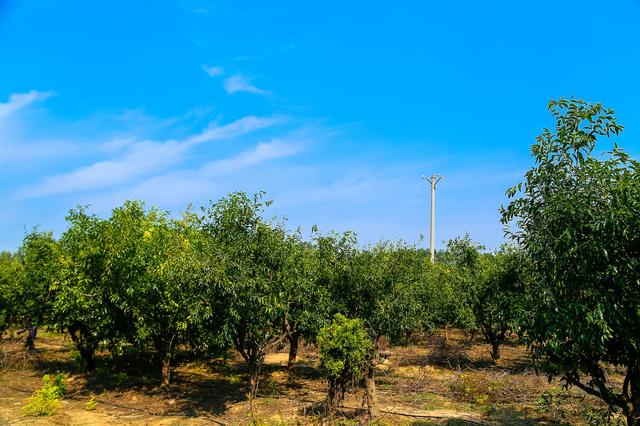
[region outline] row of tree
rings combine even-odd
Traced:
[[[374,391],[373,365],[381,337],[404,343],[413,334],[446,324],[482,331],[492,345],[494,360],[499,357],[499,346],[509,331],[517,330],[520,296],[511,294],[520,290],[513,250],[506,249],[494,254],[485,253],[466,236],[450,242],[437,265],[431,264],[425,251],[403,243],[382,242],[362,248],[353,233],[321,235],[315,228],[310,239],[305,241],[299,232],[289,232],[281,219],[264,220],[264,197],[233,193],[196,213],[190,209],[177,220],[155,208],[146,210],[140,202],[127,202],[103,220],[80,207],[69,212],[67,228],[58,240],[49,233],[35,231],[27,235],[20,250],[15,254],[3,253],[0,265],[1,328],[14,324],[34,333],[39,325],[48,324],[68,333],[88,370],[94,369],[96,352],[103,347],[116,354],[133,348],[157,353],[161,361],[162,384],[170,384],[172,359],[178,348],[201,354],[232,346],[242,355],[250,372],[251,400],[257,391],[261,365],[266,354],[288,342],[290,369],[294,365],[300,341],[314,342],[320,330],[337,314],[363,320],[372,344],[366,381]],[[504,292],[498,300],[491,296],[499,286]]]

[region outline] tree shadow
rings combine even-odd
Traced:
[[[516,425],[520,425],[524,426],[529,425],[537,425],[543,423],[549,424],[548,419],[544,419],[540,417],[536,417],[532,418],[525,413],[517,410],[511,407],[503,407],[505,408],[500,408],[490,414],[490,419],[497,424]],[[567,426],[571,423],[554,420],[551,424],[563,426]]]
[[[358,424],[362,424],[361,421],[367,417],[367,410],[364,408],[353,408],[339,407],[333,416],[328,416],[327,407],[324,401],[318,402],[303,406],[298,410],[297,414],[306,418],[310,417],[314,417],[318,420],[320,420],[320,424],[340,424],[339,420],[353,420],[358,421]]]
[[[166,400],[175,401],[170,407],[162,410],[162,415],[175,415],[194,416],[210,414],[218,416],[226,413],[228,404],[245,401],[248,389],[245,369],[241,366],[230,366],[223,360],[200,360],[199,365],[204,368],[205,373],[190,371],[180,371],[181,363],[190,358],[179,354],[174,365],[171,384],[165,387],[161,387],[160,359],[156,354],[130,350],[117,355],[97,354],[95,371],[83,372],[80,361],[72,359],[69,349],[61,349],[59,354],[54,354],[52,349],[38,349],[31,366],[39,374],[67,373],[82,374],[85,379],[76,394],[97,395],[107,392],[115,395],[132,391],[139,392],[148,397],[158,397],[161,401]],[[117,405],[122,408],[128,408],[138,411],[146,411],[147,407]]]

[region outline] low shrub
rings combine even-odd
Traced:
[[[22,408],[28,415],[42,416],[47,416],[51,415],[59,409],[61,405],[60,400],[64,393],[66,388],[64,375],[58,374],[52,380],[49,375],[43,375],[43,387],[37,390],[28,399],[28,403]]]

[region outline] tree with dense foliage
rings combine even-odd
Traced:
[[[344,394],[349,383],[355,379],[360,378],[365,374],[373,346],[368,333],[361,319],[349,319],[337,313],[331,324],[321,329],[317,337],[320,365],[328,379],[327,411],[329,415],[334,415],[339,405],[344,399]]]
[[[79,352],[85,368],[89,371],[95,369],[95,352],[103,341],[120,341],[123,335],[123,329],[130,326],[129,318],[120,306],[121,298],[118,289],[109,287],[108,274],[109,261],[107,249],[109,242],[108,222],[86,212],[85,208],[80,207],[71,210],[67,217],[68,227],[61,237],[60,244],[64,253],[64,263],[65,277],[55,288],[56,295],[53,303],[52,314],[54,322],[59,328],[68,332]]]
[[[286,337],[283,328],[283,319],[287,310],[281,295],[285,278],[289,246],[286,240],[286,231],[283,224],[274,221],[269,223],[263,220],[261,216],[264,210],[271,202],[262,202],[262,193],[250,198],[245,193],[233,193],[214,204],[206,211],[202,223],[202,229],[213,241],[219,252],[214,261],[221,266],[222,286],[215,285],[214,297],[222,297],[225,307],[225,320],[223,332],[243,358],[249,368],[250,386],[249,399],[252,407],[258,389],[260,370],[267,353],[279,346]],[[220,296],[215,292],[221,292]]]
[[[197,231],[185,220],[170,220],[166,213],[153,208],[147,211],[140,202],[126,202],[123,206],[114,210],[108,222],[109,242],[107,251],[108,265],[105,279],[111,283],[107,286],[119,292],[119,304],[131,322],[129,328],[132,341],[143,349],[148,345],[157,351],[161,360],[162,386],[169,385],[171,375],[171,360],[177,345],[183,341],[189,324],[200,318],[203,305],[200,301],[201,293],[197,287],[198,278],[194,273],[194,266],[197,262],[197,254],[190,243]]]
[[[0,252],[0,337],[12,323],[15,320],[18,288],[24,281],[24,267],[17,256],[9,252]]]
[[[354,234],[347,234],[337,238],[332,234],[319,240],[321,251],[326,258],[325,273],[334,303],[339,312],[347,316],[363,320],[374,344],[369,355],[364,377],[366,401],[370,418],[377,416],[375,377],[375,365],[379,359],[379,342],[383,335],[396,342],[406,340],[411,332],[421,329],[423,312],[420,302],[421,283],[427,258],[419,255],[415,248],[401,243],[393,244],[384,241],[368,249],[358,248],[357,241]]]
[[[519,267],[520,257],[518,251],[508,246],[504,246],[494,254],[486,254],[481,259],[477,276],[471,297],[475,320],[486,340],[491,346],[491,357],[495,363],[500,359],[500,347],[506,340],[510,332],[518,332],[527,308],[527,293],[520,275]]]
[[[473,336],[478,330],[478,326],[474,312],[475,294],[476,287],[480,279],[479,274],[481,261],[485,247],[473,241],[466,232],[463,236],[454,238],[448,241],[445,249],[441,255],[441,264],[439,274],[441,278],[440,287],[437,298],[436,308],[439,312],[440,324],[445,328],[445,344],[447,337],[447,331],[450,326],[458,327],[471,332]]]
[[[52,291],[61,280],[64,273],[62,251],[50,232],[33,231],[26,236],[20,249],[19,260],[22,264],[23,271],[22,279],[15,288],[16,292],[14,299],[14,313],[17,320],[22,322],[23,328],[18,331],[27,333],[25,345],[30,349],[34,349],[36,335],[38,327],[42,325],[50,311],[53,300]]]
[[[575,386],[604,400],[612,410],[620,409],[630,426],[640,424],[640,235],[640,163],[630,158],[617,144],[602,156],[596,150],[596,144],[601,138],[617,136],[623,128],[617,122],[613,111],[598,104],[563,98],[548,104],[556,123],[553,130],[545,129],[531,149],[535,164],[525,175],[524,182],[506,191],[511,201],[502,211],[504,224],[512,223],[515,229],[511,235],[525,253],[533,292],[536,296],[535,316],[525,330],[535,358],[550,376],[560,376],[568,386]],[[608,379],[607,368],[611,365],[625,370],[625,378],[619,384]]]
[[[329,289],[323,285],[319,275],[319,252],[314,245],[302,241],[299,231],[287,237],[288,251],[287,263],[284,269],[282,296],[285,309],[283,323],[284,331],[289,344],[289,352],[287,368],[290,373],[295,365],[299,345],[302,338],[308,341],[314,341],[320,329],[330,322],[331,302]]]

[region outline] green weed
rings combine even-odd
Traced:
[[[43,375],[43,386],[34,392],[30,398],[29,396],[27,403],[22,409],[29,415],[42,416],[47,416],[51,415],[61,407],[60,399],[61,399],[66,389],[64,376],[61,374],[57,374],[52,381],[49,375]]]

